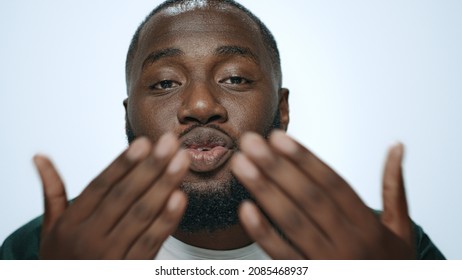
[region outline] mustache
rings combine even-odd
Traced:
[[[238,139],[232,136],[226,131],[219,126],[214,124],[205,124],[207,125],[199,124],[195,124],[188,127],[181,132],[178,137],[179,138],[183,137],[184,136],[193,130],[197,128],[209,128],[217,130],[224,134],[231,139],[232,143],[232,147],[236,149],[238,146]]]
[[[238,140],[234,137],[233,137],[219,126],[214,124],[195,124],[185,129],[179,134],[178,138],[180,138],[192,130],[198,127],[206,127],[218,130],[219,131],[224,134],[230,138],[232,142],[234,147],[238,150]],[[276,128],[281,128],[280,115],[279,110],[277,110],[274,118],[271,124],[266,127],[263,135],[266,140],[268,138],[271,131]],[[125,131],[128,144],[135,140],[138,135],[135,135],[131,125],[130,120],[126,117],[125,124]]]
[[[180,138],[184,136],[194,129],[200,127],[202,127],[214,129],[219,131],[224,134],[231,139],[233,149],[238,149],[238,142],[237,138],[232,136],[226,131],[217,125],[213,124],[201,125],[203,124],[195,124],[188,127],[181,132],[178,136],[178,138]],[[125,130],[128,143],[129,144],[135,140],[138,135],[135,134],[133,130],[129,121],[128,120],[126,121]]]

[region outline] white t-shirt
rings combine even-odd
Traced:
[[[157,255],[155,259],[158,260],[201,260],[205,259],[230,260],[234,259],[239,260],[265,260],[272,259],[255,243],[242,248],[231,250],[215,250],[205,249],[189,245],[171,236],[164,242],[164,243]]]

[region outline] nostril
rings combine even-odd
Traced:
[[[219,121],[223,119],[223,117],[219,115],[214,115],[210,117],[208,121],[209,123]]]
[[[182,124],[191,123],[198,123],[202,124],[213,123],[222,123],[227,121],[228,117],[227,111],[225,107],[211,94],[204,94],[207,92],[201,91],[194,94],[185,95],[185,99],[179,110],[177,114],[178,119]]]
[[[198,116],[186,116],[181,119],[182,123],[200,123],[204,124],[216,122],[222,122],[226,120],[227,119],[223,116],[216,114],[218,115],[213,115],[207,118],[208,117],[201,118]]]
[[[184,117],[184,123],[190,123],[197,122],[197,119],[193,117]]]

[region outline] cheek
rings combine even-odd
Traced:
[[[268,127],[272,124],[277,108],[277,102],[267,96],[260,94],[256,94],[255,96],[251,96],[247,98],[241,98],[239,101],[233,100],[228,101],[226,105],[228,109],[229,120],[240,134],[247,131],[254,131],[262,135]]]
[[[217,124],[237,139],[246,131],[252,131],[263,134],[268,127],[272,124],[277,108],[277,98],[272,98],[264,91],[257,91],[244,95],[222,95],[219,101],[226,110],[228,114],[228,119],[225,123]],[[177,116],[181,106],[181,100],[173,98],[158,99],[147,96],[141,97],[129,97],[127,110],[128,118],[134,133],[137,136],[144,135],[155,141],[162,135],[170,130],[178,134],[187,127],[180,125]]]
[[[176,127],[177,121],[177,105],[172,102],[161,102],[148,98],[139,99],[135,98],[129,99],[128,108],[128,117],[134,133],[138,136],[142,135],[146,136],[155,141],[162,135]]]

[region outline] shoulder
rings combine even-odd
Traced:
[[[38,259],[38,254],[40,239],[40,234],[42,222],[42,216],[41,216],[34,219],[23,226],[11,234],[4,242],[0,248],[0,259],[7,260],[5,259],[27,260]]]
[[[419,225],[413,223],[413,228],[414,232],[416,249],[417,259],[426,260],[441,260],[445,259],[444,255],[440,251],[433,243],[427,234],[423,230]]]

